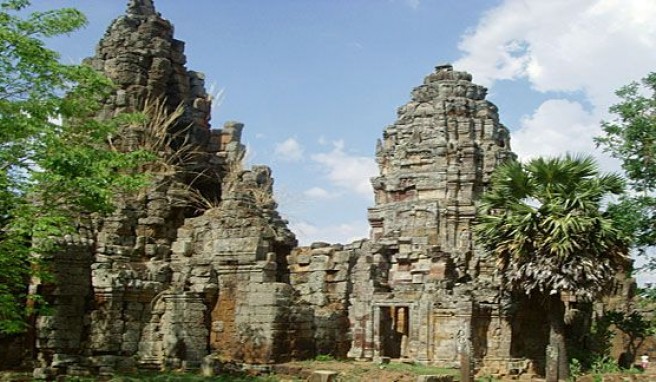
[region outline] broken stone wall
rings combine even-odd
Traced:
[[[53,282],[49,282],[38,285],[39,293],[43,295],[51,310],[48,315],[42,315],[37,318],[36,325],[39,329],[36,334],[36,345],[39,350],[38,356],[36,373],[42,375],[65,373],[74,373],[81,360],[79,350],[87,335],[85,322],[86,318],[85,314],[91,306],[92,302],[91,277],[91,268],[92,258],[89,250],[93,245],[93,241],[82,236],[68,236],[62,242],[62,250],[52,255],[48,262]],[[45,370],[45,365],[50,365],[52,370]]]
[[[235,362],[251,364],[266,364],[290,359],[292,352],[290,328],[296,325],[293,309],[293,291],[290,285],[283,281],[289,278],[289,271],[286,266],[286,257],[297,242],[275,210],[275,203],[262,195],[270,195],[272,182],[269,168],[259,166],[250,171],[243,171],[231,190],[227,190],[221,205],[196,218],[188,219],[178,233],[178,239],[173,246],[172,267],[174,271],[172,282],[172,291],[191,291],[202,295],[208,310],[207,323],[203,324],[209,328],[208,348],[221,362]],[[285,269],[278,269],[281,263]]]
[[[152,175],[152,184],[139,192],[128,195],[116,195],[118,207],[113,215],[94,219],[91,235],[93,243],[79,250],[80,259],[91,259],[88,267],[78,266],[79,259],[64,254],[57,255],[54,263],[57,268],[76,270],[85,268],[88,278],[72,274],[57,283],[58,288],[70,288],[81,282],[88,282],[90,296],[85,306],[77,309],[74,333],[80,332],[79,340],[69,341],[68,329],[51,324],[67,320],[66,312],[71,307],[61,298],[54,296],[52,314],[39,318],[38,331],[49,340],[36,342],[40,370],[56,367],[55,359],[70,356],[79,360],[79,367],[93,372],[110,373],[117,367],[131,367],[139,364],[138,354],[158,354],[156,366],[160,366],[183,353],[193,361],[197,361],[201,351],[189,344],[184,352],[178,347],[153,341],[153,328],[161,324],[159,331],[177,333],[179,324],[206,315],[186,312],[183,307],[204,303],[188,293],[183,296],[162,296],[170,288],[172,273],[171,265],[172,245],[186,218],[200,214],[212,204],[220,202],[223,180],[230,164],[242,158],[244,147],[240,142],[243,124],[228,122],[222,130],[210,130],[209,122],[211,98],[204,89],[203,74],[187,70],[185,66],[184,43],[173,38],[173,26],[156,12],[151,1],[132,0],[125,15],[114,21],[99,44],[95,56],[85,62],[105,74],[117,84],[117,90],[106,101],[104,110],[100,117],[107,118],[124,111],[141,111],[145,107],[160,108],[164,119],[180,105],[182,113],[172,124],[148,126],[128,126],[112,140],[115,147],[122,150],[155,149],[158,159],[143,168]],[[201,331],[185,334],[179,343],[198,341]],[[141,364],[148,366],[154,359],[145,357]],[[159,140],[159,147],[147,145]],[[157,115],[148,114],[151,118],[157,121]]]
[[[124,111],[155,111],[151,118],[160,123],[180,106],[182,115],[170,125],[127,126],[112,142],[120,150],[154,149],[159,158],[143,168],[153,177],[152,185],[136,194],[118,195],[119,207],[113,215],[95,220],[93,234],[96,246],[86,248],[89,291],[88,305],[75,311],[82,321],[77,326],[79,341],[68,347],[62,338],[67,335],[58,326],[49,331],[45,324],[40,330],[52,341],[37,344],[43,373],[62,372],[54,367],[53,360],[64,355],[74,355],[81,370],[109,375],[115,368],[146,367],[158,368],[195,367],[210,351],[229,362],[268,363],[289,358],[305,350],[289,332],[290,325],[310,331],[312,326],[291,311],[294,294],[290,285],[287,258],[296,240],[275,210],[270,169],[259,165],[246,172],[240,167],[245,147],[240,143],[243,124],[229,121],[222,130],[209,130],[211,98],[204,89],[204,75],[185,68],[184,43],[173,38],[173,26],[156,12],[151,0],[131,0],[126,14],[114,21],[99,44],[96,55],[86,63],[109,76],[119,87],[107,101],[101,117],[108,118]],[[59,320],[64,306],[57,299],[53,316],[41,318],[43,322]],[[66,268],[74,264],[61,256],[56,265]]]
[[[351,345],[348,354],[349,358],[360,360],[371,360],[374,356],[374,347],[376,342],[374,338],[374,326],[370,323],[373,319],[373,298],[375,291],[387,286],[382,284],[386,278],[389,262],[388,258],[383,254],[377,252],[381,248],[372,248],[367,241],[364,248],[357,258],[351,276],[353,291],[350,299],[349,314]]]
[[[311,331],[300,330],[305,335],[303,347],[309,348],[310,352],[304,356],[329,355],[338,358],[346,358],[351,342],[348,312],[353,285],[352,273],[356,260],[362,253],[363,242],[356,242],[349,245],[329,245],[325,243],[315,243],[309,247],[296,248],[288,258],[290,270],[290,282],[296,294],[295,309],[299,311],[297,315],[307,317],[306,322],[302,327],[309,324]]]

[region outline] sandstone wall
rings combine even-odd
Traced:
[[[282,281],[288,271],[278,272],[279,257],[285,258],[297,241],[274,210],[262,210],[251,193],[236,191],[227,195],[218,208],[209,211],[202,216],[188,220],[179,230],[178,239],[175,243],[172,257],[173,279],[172,290],[190,291],[203,295],[208,309],[209,348],[220,360],[258,364],[264,364],[290,358],[289,339],[286,332],[292,321],[291,312],[293,297],[292,288]],[[263,179],[249,172],[243,173],[246,180],[242,188],[247,190],[247,181],[254,181],[253,188],[268,184],[268,168]]]
[[[297,295],[296,306],[306,307],[307,323],[312,330],[302,332],[306,335],[304,347],[309,345],[309,355],[331,355],[337,358],[346,358],[351,343],[350,326],[348,312],[353,286],[352,272],[357,259],[362,253],[363,242],[356,242],[349,245],[329,245],[325,243],[316,243],[309,247],[296,248],[288,258],[290,270],[290,283]]]
[[[85,314],[92,306],[91,271],[92,258],[89,250],[93,243],[89,238],[67,237],[63,242],[63,250],[53,256],[49,261],[51,265],[50,271],[55,283],[42,284],[38,286],[39,292],[44,296],[51,310],[49,315],[44,315],[37,317],[36,325],[39,329],[36,334],[36,345],[39,350],[38,360],[41,365],[47,364],[52,366],[54,372],[61,373],[73,372],[81,360],[78,351],[86,339],[85,322]]]

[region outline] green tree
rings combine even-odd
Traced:
[[[602,201],[607,194],[619,194],[623,189],[623,179],[617,175],[602,175],[593,158],[567,156],[563,158],[534,159],[524,164],[514,161],[502,165],[494,172],[489,188],[482,198],[475,227],[477,241],[489,254],[497,259],[501,278],[505,289],[544,299],[550,327],[549,343],[551,351],[558,350],[558,358],[547,356],[547,380],[566,379],[569,373],[564,333],[565,323],[565,308],[561,296],[565,293],[574,294],[581,300],[590,300],[598,296],[627,259],[626,241],[608,214],[601,210]]]
[[[62,235],[74,233],[81,217],[93,213],[105,213],[113,210],[112,196],[115,191],[136,187],[144,181],[130,171],[146,156],[140,152],[125,154],[111,150],[106,141],[121,121],[101,121],[95,118],[101,106],[101,101],[113,89],[110,81],[87,66],[61,64],[57,53],[45,47],[43,39],[72,32],[85,25],[86,19],[78,10],[62,9],[26,14],[25,9],[30,5],[28,0],[3,0],[0,4],[0,271],[0,334],[24,331],[28,295],[26,285],[35,272],[47,269],[46,264],[37,264],[41,258],[56,250]]]
[[[656,73],[651,73],[639,83],[635,82],[623,87],[616,92],[621,101],[609,109],[615,118],[602,124],[604,135],[596,138],[597,144],[614,157],[620,160],[631,190],[609,209],[628,234],[634,238],[632,244],[641,251],[646,247],[656,245],[656,89]],[[651,267],[656,269],[656,264],[652,260]]]

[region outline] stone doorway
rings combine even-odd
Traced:
[[[409,306],[380,306],[380,320],[379,324],[380,332],[380,355],[384,357],[397,358],[401,358],[406,356],[406,350],[409,332],[409,315],[410,311]]]

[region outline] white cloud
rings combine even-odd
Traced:
[[[465,55],[455,63],[456,67],[473,73],[477,82],[490,86],[495,80],[526,78],[537,91],[584,91],[593,105],[606,107],[612,102],[614,90],[631,81],[641,78],[651,70],[656,59],[656,6],[653,0],[505,0],[502,4],[486,13],[477,26],[464,36],[459,46]]]
[[[583,152],[595,154],[606,169],[617,169],[617,163],[594,149],[593,137],[600,134],[600,120],[609,119],[608,107],[617,101],[614,94],[615,90],[632,81],[642,78],[651,70],[656,59],[656,24],[651,21],[656,18],[656,7],[653,0],[504,0],[501,4],[485,13],[476,27],[463,36],[460,47],[464,54],[453,66],[473,73],[476,82],[489,86],[500,80],[527,79],[534,90],[541,92],[579,92],[566,95],[573,99],[581,95],[590,106],[586,109],[579,103],[563,99],[563,94],[544,102],[534,111],[528,111],[519,128],[512,133],[512,148],[523,158],[541,155],[556,155],[568,152]]]
[[[331,243],[339,243],[346,244],[364,238],[368,237],[369,227],[366,221],[355,221],[333,225],[324,225],[318,226],[307,221],[291,222],[290,224],[291,230],[295,233],[301,245],[308,245],[314,242],[321,241]]]
[[[305,190],[303,193],[305,196],[311,199],[331,199],[339,196],[340,195],[336,193],[332,193],[323,188],[319,187],[312,187],[312,188]]]
[[[359,156],[352,155],[344,151],[344,145],[343,141],[333,142],[333,150],[329,152],[312,155],[312,160],[320,164],[327,177],[335,186],[351,191],[368,198],[372,198],[373,194],[369,179],[373,176],[377,174],[378,170],[377,166],[373,158],[369,157]]]
[[[528,159],[539,156],[555,156],[565,152],[575,153],[584,152],[589,152],[595,147],[591,137],[601,134],[598,119],[585,110],[580,103],[562,99],[552,99],[541,104],[533,114],[524,118],[519,129],[513,132],[511,144],[514,152],[522,159]]]
[[[299,161],[303,158],[304,149],[295,138],[289,138],[282,142],[275,145],[274,153],[276,157],[284,161],[290,162]]]
[[[607,156],[600,150],[596,150],[593,137],[601,135],[600,116],[588,111],[578,102],[562,99],[552,99],[544,102],[529,116],[524,117],[519,128],[512,132],[511,147],[521,160],[531,159],[540,156],[556,156],[566,153],[578,154],[583,153],[593,154],[596,158],[605,171],[619,171],[619,162]]]

